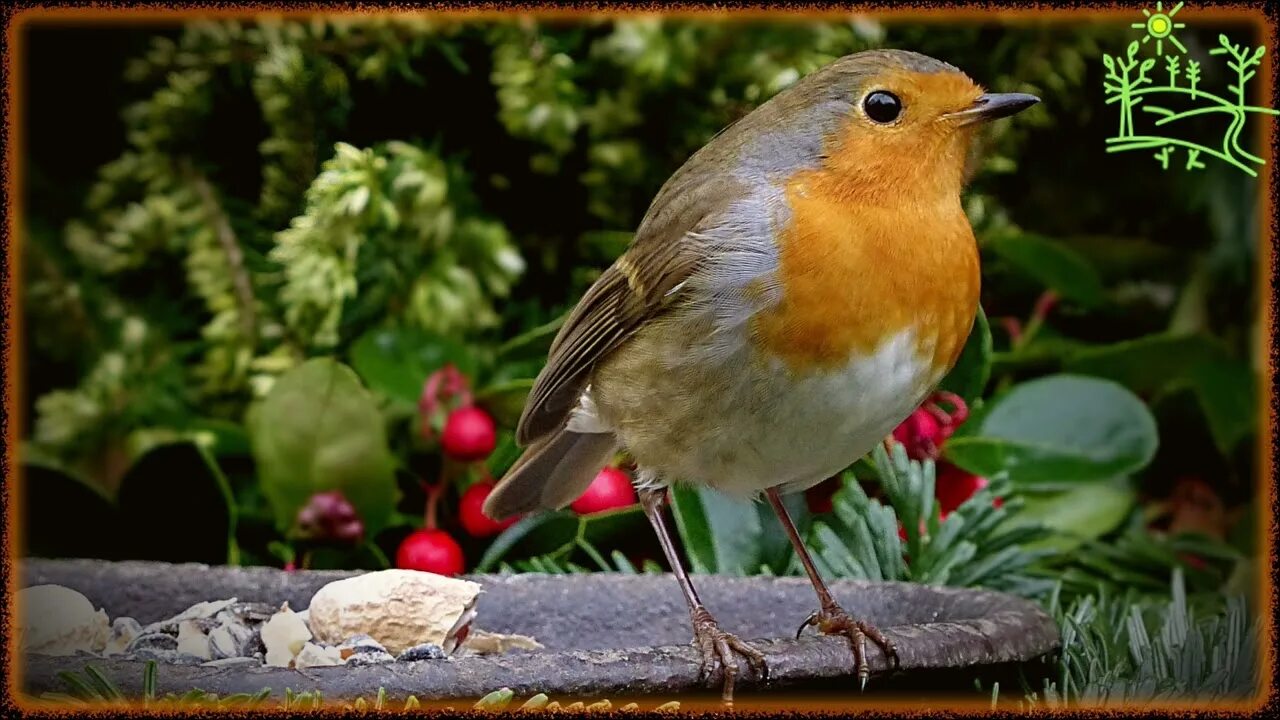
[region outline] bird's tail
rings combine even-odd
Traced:
[[[483,504],[482,510],[485,515],[496,520],[540,509],[558,509],[570,503],[583,493],[617,448],[617,438],[611,433],[575,433],[563,428],[554,434],[530,446],[499,482]]]

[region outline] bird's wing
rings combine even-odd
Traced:
[[[585,388],[592,368],[634,334],[640,327],[666,311],[677,294],[672,292],[698,269],[706,256],[706,246],[695,238],[699,229],[709,226],[737,192],[736,184],[711,173],[687,170],[698,167],[692,159],[666,183],[655,198],[627,251],[599,277],[572,311],[552,343],[547,364],[537,378],[527,400],[516,433],[517,442],[523,446],[558,430],[565,422]]]

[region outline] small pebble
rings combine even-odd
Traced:
[[[411,662],[415,661],[444,659],[446,655],[440,646],[430,643],[425,643],[408,648],[396,658],[399,661]]]

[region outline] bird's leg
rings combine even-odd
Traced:
[[[855,659],[855,668],[861,685],[865,687],[869,674],[869,668],[866,662],[866,639],[870,638],[897,667],[900,662],[894,644],[872,625],[851,618],[837,603],[817,571],[809,554],[775,487],[766,491],[767,497],[801,561],[818,596],[820,609],[809,616],[797,631],[797,639],[806,626],[815,625],[823,634],[838,634],[846,636],[851,644]]]
[[[735,680],[740,670],[734,652],[745,657],[751,667],[762,680],[768,680],[768,669],[763,654],[735,636],[722,630],[715,619],[701,602],[675,548],[662,511],[666,495],[665,488],[639,490],[639,501],[657,536],[664,554],[674,573],[689,606],[694,635],[693,643],[700,651],[702,662],[700,678],[704,681],[710,678],[716,666],[722,667],[723,675],[722,701],[732,703]]]

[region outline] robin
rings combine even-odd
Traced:
[[[482,511],[493,518],[570,504],[619,449],[633,457],[638,497],[687,600],[705,674],[722,669],[725,699],[731,699],[740,654],[763,680],[768,674],[763,654],[720,627],[702,602],[681,563],[662,513],[668,483],[698,483],[744,499],[765,495],[785,529],[818,595],[818,609],[801,626],[849,638],[859,679],[865,686],[867,638],[897,663],[894,644],[873,626],[849,616],[827,590],[780,498],[803,490],[842,470],[868,452],[921,403],[953,366],[970,332],[979,299],[979,256],[960,196],[974,132],[981,123],[1016,113],[1040,101],[1030,94],[986,92],[958,69],[938,60],[908,51],[880,50],[851,54],[813,72],[716,135],[669,178],[652,202],[629,247],[596,281],[568,316],[529,395],[515,437],[528,448],[487,499]]]

